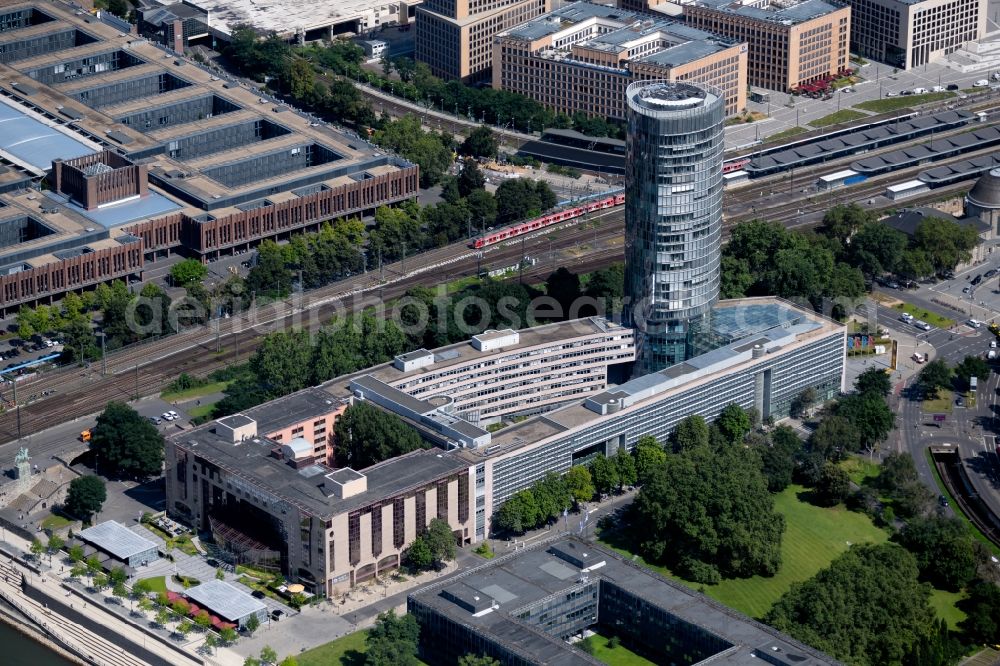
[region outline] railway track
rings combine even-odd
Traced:
[[[21,408],[21,434],[28,434],[57,423],[99,411],[108,399],[126,400],[159,391],[182,372],[201,377],[218,368],[241,362],[253,353],[261,336],[289,325],[314,331],[335,315],[359,311],[379,301],[398,298],[410,287],[424,283],[425,272],[434,274],[434,284],[474,274],[481,268],[488,270],[516,264],[524,254],[548,256],[551,260],[524,270],[527,279],[542,278],[554,269],[554,252],[579,246],[590,237],[590,232],[565,234],[565,230],[603,220],[593,232],[594,247],[574,257],[560,259],[560,264],[590,270],[621,259],[622,247],[606,248],[607,242],[623,235],[624,210],[614,208],[530,236],[475,251],[460,243],[428,251],[404,262],[386,265],[380,275],[373,271],[329,285],[304,296],[259,306],[240,316],[215,321],[210,327],[198,327],[108,355],[106,376],[99,361],[86,369],[77,368],[53,372],[19,383],[18,391]],[[871,198],[881,193],[887,183],[916,175],[923,167],[913,167],[823,196],[793,198],[841,160],[804,169],[799,173],[758,179],[727,194],[725,228],[753,218],[769,219],[793,227],[808,225],[802,216],[826,209],[840,200]],[[17,438],[16,414],[9,412],[0,416],[0,441]],[[907,200],[907,205],[940,198],[942,194],[967,188],[971,183],[963,183]],[[754,193],[779,190],[789,189],[789,197],[764,200]],[[993,151],[988,148],[934,163],[940,165]],[[38,399],[46,391],[54,394]]]

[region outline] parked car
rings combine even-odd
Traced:
[[[251,596],[258,599],[262,599],[266,596],[263,591],[257,590],[255,590],[251,592]]]
[[[179,419],[180,417],[179,413],[173,410],[169,410],[167,413],[172,417],[172,420]]]
[[[159,426],[162,422],[161,417],[151,416],[147,418],[151,424]]]
[[[957,84],[951,83],[953,84],[949,84],[946,86],[946,90],[950,91],[954,91],[959,90],[959,86]]]
[[[977,274],[971,281],[971,285],[974,286],[978,285],[982,280],[983,277],[982,274]]]
[[[998,274],[999,271],[996,269],[990,269],[984,274],[984,278],[987,279],[991,278]]]
[[[922,87],[917,87],[912,90],[912,94],[925,94],[929,91],[926,88]]]
[[[963,288],[962,293],[966,294],[970,293],[971,289],[971,287],[967,286]]]
[[[898,93],[891,91],[889,91],[885,93],[885,97],[895,97],[897,94]]]
[[[206,563],[210,566],[214,568],[218,568],[221,564],[216,560],[212,558],[206,559]]]
[[[955,401],[955,405],[959,407],[963,407],[964,405],[964,399],[960,396],[958,397],[957,397]]]
[[[931,88],[931,91],[936,93],[945,91],[945,87],[938,85],[936,85]]]
[[[982,323],[978,320],[974,319],[970,319],[965,323],[972,328],[977,329],[981,327]]]
[[[912,324],[916,327],[922,330],[927,331],[931,330],[931,325],[921,320],[917,320]]]
[[[173,421],[174,419],[170,412],[164,412],[161,416],[162,419],[166,421]]]
[[[949,503],[946,497],[942,494],[943,495],[939,495],[938,502],[941,507],[948,507]]]
[[[981,79],[974,82],[973,87],[988,87],[990,82],[986,79]]]
[[[284,614],[280,609],[271,612],[271,619],[274,621],[280,621],[280,620]]]

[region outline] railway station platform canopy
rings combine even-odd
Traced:
[[[803,167],[864,151],[959,127],[978,119],[975,114],[962,110],[952,110],[928,116],[921,116],[861,129],[824,140],[805,142],[783,150],[753,158],[745,168],[754,177],[786,170]]]
[[[983,127],[971,131],[913,146],[903,148],[883,154],[869,157],[853,162],[850,167],[854,171],[867,175],[876,175],[891,172],[929,162],[940,160],[974,150],[1000,144],[1000,127]]]
[[[933,187],[948,185],[976,178],[989,171],[1000,166],[1000,153],[994,153],[989,155],[975,157],[957,163],[936,167],[922,171],[917,178]]]

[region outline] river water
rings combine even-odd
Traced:
[[[0,661],[5,666],[71,666],[70,662],[11,627],[4,621],[0,621],[0,643],[3,655]]]

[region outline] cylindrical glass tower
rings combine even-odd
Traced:
[[[724,143],[724,99],[718,90],[702,84],[665,81],[646,81],[632,83],[627,87],[628,126],[626,170],[625,323],[638,329],[636,375],[648,374],[687,359],[690,347],[688,338],[690,325],[705,316],[718,298],[720,275],[720,251],[723,183],[722,170]]]

